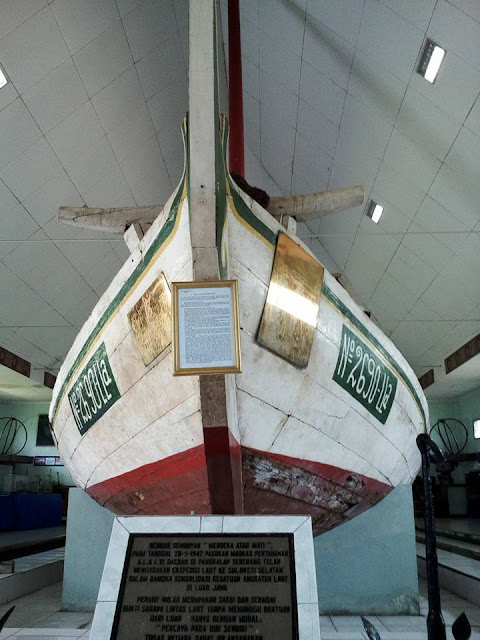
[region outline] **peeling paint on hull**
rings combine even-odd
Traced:
[[[314,536],[332,528],[361,513],[382,499],[392,490],[392,486],[342,469],[323,464],[313,464],[307,461],[242,448],[245,514],[266,513],[308,513],[312,516]]]

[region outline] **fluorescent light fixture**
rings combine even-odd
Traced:
[[[367,217],[369,217],[374,223],[378,223],[380,219],[383,212],[383,206],[377,203],[372,200],[371,199],[366,212]]]
[[[427,39],[421,55],[417,70],[418,73],[431,83],[434,83],[438,73],[441,64],[445,55],[446,51],[442,48],[432,41]]]
[[[0,66],[0,88],[1,88],[6,85],[8,81],[1,68]]]
[[[480,419],[477,419],[473,421],[474,433],[474,437],[479,440],[480,436]]]

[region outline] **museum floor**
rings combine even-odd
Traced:
[[[44,640],[48,638],[63,640],[74,638],[88,638],[92,614],[61,611],[61,596],[62,584],[59,582],[14,601],[16,608],[8,622],[11,626],[0,632],[0,639],[11,638],[17,640]],[[425,617],[427,612],[426,585],[424,580],[420,579],[420,588],[421,616],[369,616],[368,619],[375,625],[383,640],[427,640]],[[367,637],[363,631],[360,616],[321,616],[321,640],[363,640]],[[480,640],[480,608],[448,591],[442,590],[442,603],[443,613],[447,628],[447,638],[451,640],[451,624],[463,610],[469,618],[472,626],[471,640]]]

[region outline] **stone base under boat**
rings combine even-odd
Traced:
[[[358,515],[377,503],[391,491],[393,487],[368,477],[329,465],[241,447],[231,457],[231,450],[219,440],[207,453],[203,445],[115,477],[87,488],[87,493],[103,506],[120,515],[153,515],[222,513],[218,506],[219,502],[227,506],[223,513],[308,515],[312,517],[314,535],[318,535]],[[235,502],[226,500],[224,493],[235,489],[235,455],[241,455],[241,508],[235,508]]]
[[[418,585],[416,564],[412,493],[410,485],[400,485],[376,506],[334,530],[314,539],[319,606],[321,615],[333,613],[347,615],[360,612],[365,615],[402,615],[418,613]],[[64,610],[93,611],[96,600],[114,517],[110,511],[101,507],[80,488],[70,489],[63,591],[63,606]]]

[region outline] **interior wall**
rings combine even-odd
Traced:
[[[38,419],[39,415],[44,414],[48,414],[49,402],[42,403],[24,402],[25,403],[11,402],[0,402],[0,417],[13,417],[23,422],[27,430],[27,442],[25,448],[21,451],[21,455],[34,456],[59,456],[56,446],[36,446]],[[67,486],[75,485],[65,467],[37,467],[32,464],[17,464],[15,467],[15,473],[29,475],[37,475],[41,477],[49,477],[54,484],[61,484]],[[23,436],[20,432],[13,446],[23,443]]]
[[[470,392],[446,401],[429,401],[430,419],[430,425],[433,426],[439,418],[455,418],[463,423],[467,429],[468,437],[467,445],[462,453],[478,453],[480,449],[480,440],[474,439],[473,421],[480,418],[480,386]],[[449,503],[451,515],[467,515],[466,490],[465,486],[449,487]],[[480,463],[476,461],[460,462],[451,475],[455,485],[464,485],[466,475],[472,471],[480,470]],[[451,423],[453,433],[459,443],[463,442],[465,437],[463,428],[459,425]],[[437,433],[433,432],[432,437],[444,451],[444,446]]]

